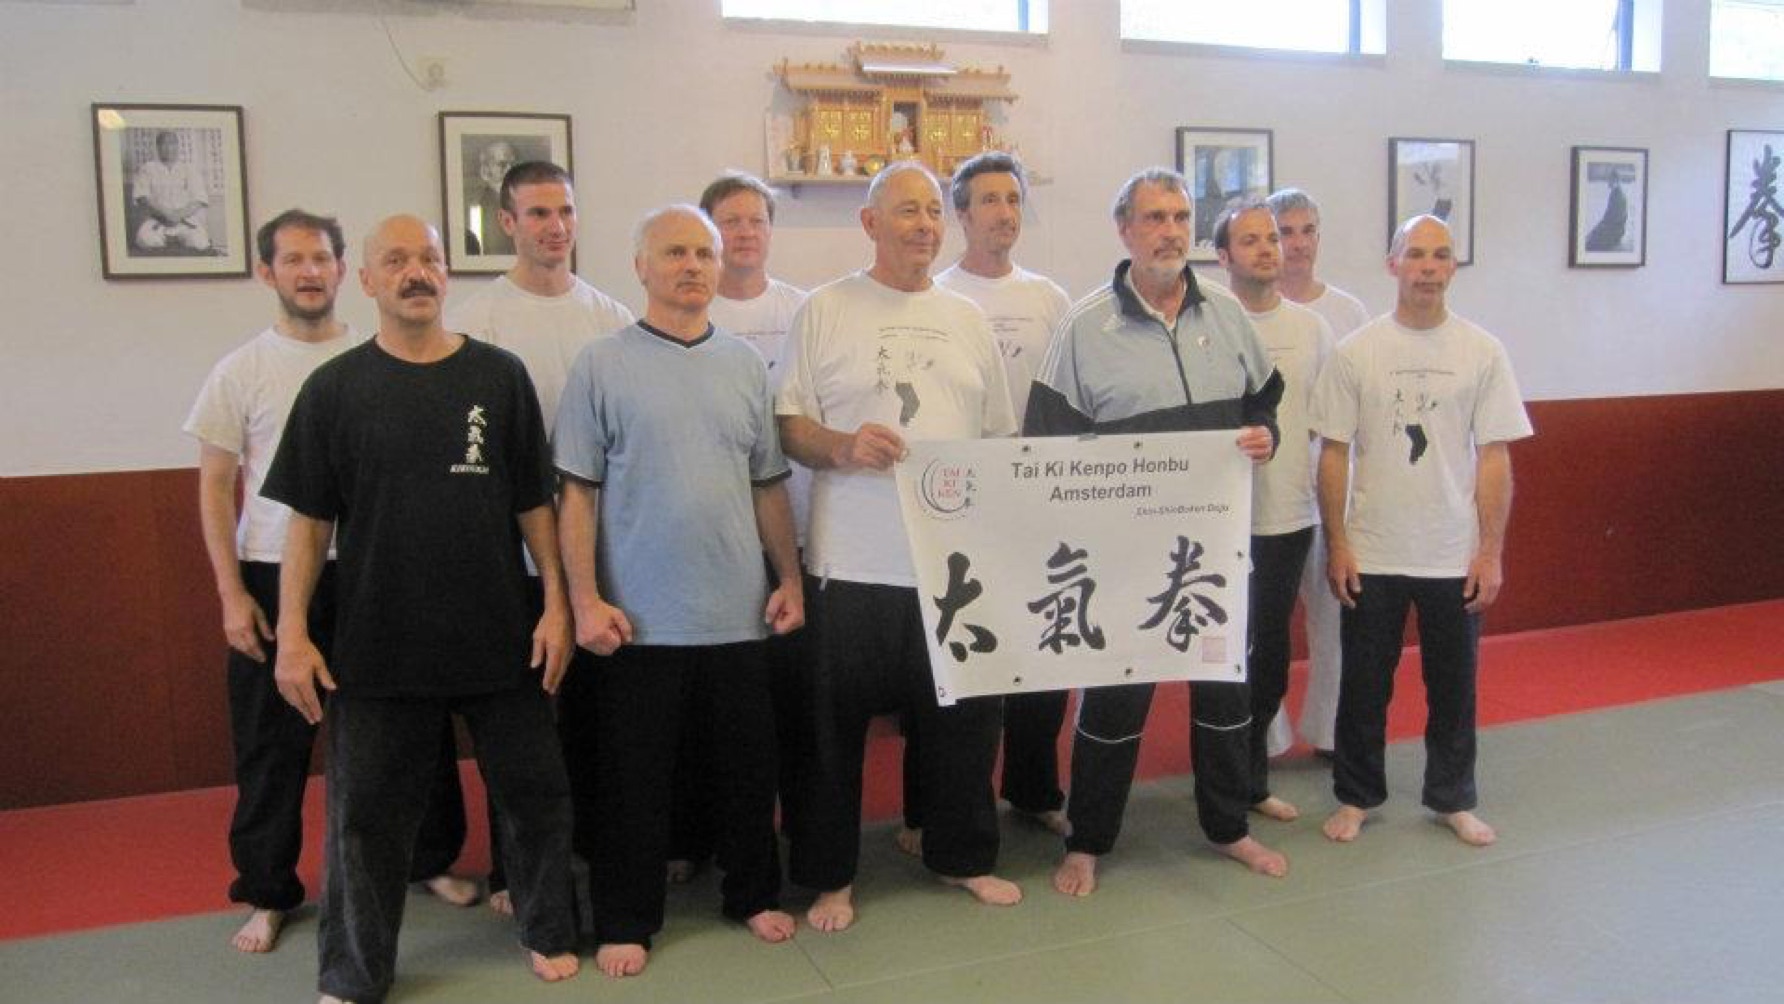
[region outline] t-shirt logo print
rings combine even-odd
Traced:
[[[453,465],[450,469],[451,473],[487,474],[489,470],[485,462],[487,458],[485,450],[486,434],[488,423],[484,407],[480,405],[472,405],[466,416],[466,444],[463,463]]]

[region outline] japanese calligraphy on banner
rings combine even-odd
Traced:
[[[1233,430],[1153,435],[911,442],[909,456],[895,468],[899,496],[916,571],[938,701],[945,705],[972,696],[1167,680],[1245,680],[1252,464],[1235,448]]]

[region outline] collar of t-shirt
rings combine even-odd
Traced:
[[[709,320],[704,332],[697,338],[690,341],[685,341],[660,329],[641,319],[637,323],[640,329],[678,347],[686,349],[692,349],[704,343],[711,338],[715,329]]]

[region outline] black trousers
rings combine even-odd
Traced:
[[[237,796],[229,831],[230,856],[237,875],[229,887],[230,900],[259,909],[290,911],[302,903],[306,892],[296,873],[302,847],[302,810],[316,730],[280,696],[272,675],[278,650],[272,641],[261,640],[268,660],[261,664],[231,649],[227,661],[227,685]],[[463,799],[455,755],[443,758],[433,776],[426,809],[416,835],[409,880],[418,881],[445,873],[460,854],[466,833]],[[323,567],[308,616],[310,635],[325,656],[330,651],[335,615],[335,575],[332,561]],[[280,567],[277,563],[241,562],[244,585],[268,617],[276,623]],[[448,751],[456,748],[449,722],[439,739]]]
[[[544,692],[531,682],[509,691],[449,698],[376,699],[337,693],[329,703],[329,734],[327,856],[319,935],[320,991],[343,999],[380,1002],[392,985],[412,847],[425,808],[427,783],[445,755],[437,736],[455,712],[466,722],[492,799],[501,811],[506,864],[522,945],[547,956],[573,950],[576,944],[569,866],[571,815],[568,782],[553,731],[551,706]]]
[[[1250,579],[1249,650],[1247,681],[1250,691],[1250,712],[1255,726],[1249,730],[1250,803],[1255,804],[1269,797],[1267,745],[1270,724],[1277,714],[1287,690],[1291,651],[1291,619],[1306,558],[1313,538],[1313,527],[1278,535],[1252,535],[1251,540],[1252,568]]]
[[[1341,804],[1369,809],[1386,801],[1385,744],[1387,717],[1409,609],[1416,609],[1423,679],[1427,693],[1426,756],[1422,803],[1442,814],[1473,809],[1479,801],[1475,783],[1476,741],[1476,677],[1481,615],[1465,610],[1464,578],[1427,578],[1391,575],[1363,575],[1356,607],[1343,609],[1341,630],[1343,658],[1334,771],[1334,791]]]
[[[802,766],[800,784],[806,793],[794,833],[789,871],[797,884],[830,892],[854,883],[859,859],[864,745],[869,722],[874,715],[908,712],[920,742],[924,865],[943,876],[972,877],[992,872],[1000,844],[992,782],[1001,713],[1000,698],[969,698],[949,707],[938,706],[924,636],[917,589],[829,580],[817,593],[819,615],[815,725],[818,756]]]
[[[713,814],[724,914],[739,921],[779,905],[780,869],[773,819],[776,766],[774,728],[762,642],[706,646],[625,646],[598,663],[595,672],[563,688],[560,710],[580,812],[579,850],[590,864],[596,939],[603,944],[648,944],[664,924],[665,866],[669,851],[671,786],[684,733],[705,732],[711,741],[695,746],[716,751],[711,762],[695,768],[715,778]],[[593,726],[593,746],[575,733],[590,722]]]
[[[1058,690],[1008,694],[1003,699],[1001,798],[1016,809],[1034,815],[1061,809],[1066,802],[1060,783],[1057,742],[1068,705],[1069,691]],[[902,782],[903,812],[906,827],[922,829],[921,743],[909,715],[901,717],[901,731],[904,738]]]

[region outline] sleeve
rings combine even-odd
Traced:
[[[1279,404],[1284,391],[1284,379],[1271,362],[1252,323],[1241,309],[1234,312],[1241,331],[1241,353],[1239,361],[1246,373],[1246,389],[1241,399],[1242,425],[1267,427],[1274,443],[1280,443],[1281,436],[1276,417]]]
[[[604,479],[607,432],[595,379],[596,366],[594,360],[597,342],[585,347],[578,355],[571,369],[560,402],[555,428],[555,462],[560,474],[598,487]]]
[[[1023,423],[1023,434],[1029,436],[1060,436],[1084,434],[1093,431],[1094,423],[1087,403],[1083,401],[1077,372],[1076,321],[1083,315],[1068,314],[1053,334],[1047,353],[1031,388]]]
[[[983,375],[985,390],[980,426],[980,438],[996,438],[1016,435],[1020,430],[1013,413],[1007,371],[988,322],[981,311],[975,309],[970,321],[979,350],[981,371]]]
[[[551,503],[556,485],[546,430],[537,394],[521,362],[510,356],[503,359],[508,368],[515,420],[511,424],[509,451],[512,504],[514,513],[524,513]]]
[[[817,297],[810,297],[803,303],[795,314],[783,346],[779,367],[783,372],[780,388],[774,402],[775,415],[807,417],[823,425],[822,409],[816,397],[812,367],[814,344],[818,336],[820,305]]]
[[[1484,373],[1473,419],[1474,442],[1479,445],[1531,437],[1533,430],[1505,350],[1501,344],[1493,341],[1491,356]]]
[[[448,312],[444,326],[450,331],[458,332],[480,341],[493,343],[493,320],[492,299],[485,288],[474,292],[471,296]]]
[[[240,456],[245,448],[245,416],[239,387],[226,371],[225,360],[214,367],[202,387],[181,430],[203,443]]]
[[[299,514],[316,520],[335,521],[342,508],[339,463],[343,458],[335,456],[332,429],[338,405],[331,369],[325,368],[312,375],[299,390],[268,473],[261,487],[262,497],[284,504]]]
[[[750,376],[753,388],[753,398],[757,404],[754,418],[756,429],[749,459],[751,483],[755,487],[765,487],[790,476],[791,470],[781,448],[776,424],[766,365],[752,348],[744,364],[754,366]]]
[[[1352,353],[1340,351],[1334,353],[1322,369],[1315,383],[1309,406],[1309,424],[1311,429],[1323,438],[1348,443],[1353,441],[1357,429],[1360,405],[1355,369],[1356,362]]]

